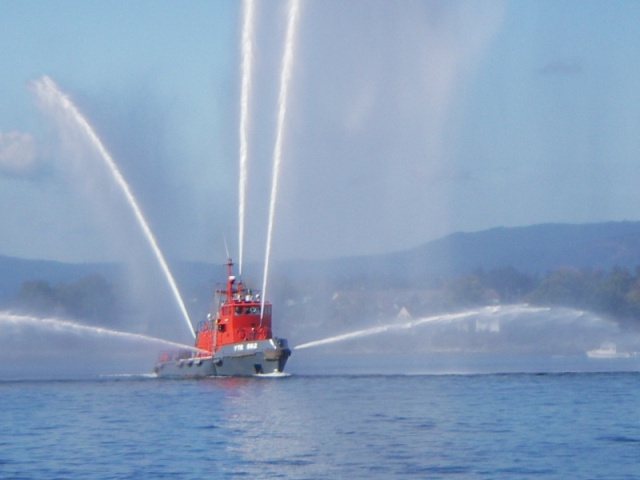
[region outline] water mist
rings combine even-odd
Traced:
[[[275,205],[277,196],[279,172],[282,154],[282,148],[284,133],[284,122],[286,114],[289,86],[293,62],[293,53],[295,31],[299,15],[299,4],[298,0],[291,0],[289,6],[287,29],[285,46],[280,81],[280,88],[278,102],[278,110],[276,140],[274,148],[271,191],[268,221],[262,294],[262,302],[261,311],[264,311],[264,303],[266,296],[267,284],[275,210]]]
[[[173,277],[154,236],[139,206],[128,185],[111,156],[87,120],[79,111],[67,95],[61,91],[51,78],[45,76],[33,82],[34,90],[43,103],[50,109],[58,108],[79,127],[100,155],[108,167],[114,180],[128,203],[166,279],[177,304],[193,337],[196,336],[185,306]]]

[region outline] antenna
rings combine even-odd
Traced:
[[[223,235],[223,238],[226,254],[228,260],[230,258],[230,254],[226,238],[227,237]]]

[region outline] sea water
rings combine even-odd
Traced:
[[[75,478],[135,479],[144,478],[281,478],[290,479],[363,478],[372,479],[411,478],[513,479],[520,478],[577,479],[633,479],[640,474],[640,372],[575,373],[443,374],[304,374],[293,372],[291,376],[278,378],[226,378],[174,381],[160,380],[149,375],[118,376],[79,380],[0,381],[0,478],[34,479]]]

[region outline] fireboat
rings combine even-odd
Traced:
[[[226,263],[227,271],[226,288],[215,290],[215,300],[212,312],[207,315],[207,319],[199,324],[196,335],[194,351],[184,351],[173,353],[162,353],[154,369],[159,378],[192,378],[218,376],[247,376],[282,373],[291,353],[286,339],[272,337],[272,306],[270,302],[262,302],[259,293],[255,293],[233,275],[233,264],[230,257]]]

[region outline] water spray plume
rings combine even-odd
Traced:
[[[285,47],[281,73],[278,106],[277,128],[273,159],[272,179],[266,244],[264,273],[263,280],[261,314],[264,312],[264,303],[266,296],[268,274],[270,258],[275,209],[278,187],[279,172],[281,161],[284,132],[284,123],[286,112],[289,86],[291,75],[293,60],[294,37],[299,14],[299,4],[298,0],[290,0],[288,18]]]
[[[245,213],[247,175],[248,137],[248,108],[250,93],[252,57],[252,44],[253,40],[252,36],[254,11],[254,0],[245,0],[244,5],[244,15],[242,31],[242,76],[240,114],[240,127],[239,138],[240,142],[239,167],[239,211],[238,215],[239,233],[239,263],[238,261],[239,274],[242,274],[244,241]]]
[[[110,154],[102,143],[92,127],[71,101],[47,75],[33,83],[37,95],[49,106],[61,107],[66,114],[68,114],[90,140],[110,170],[116,183],[120,188],[133,212],[138,223],[159,264],[193,337],[196,336],[185,306],[173,277],[158,245],[129,186],[122,175]]]

